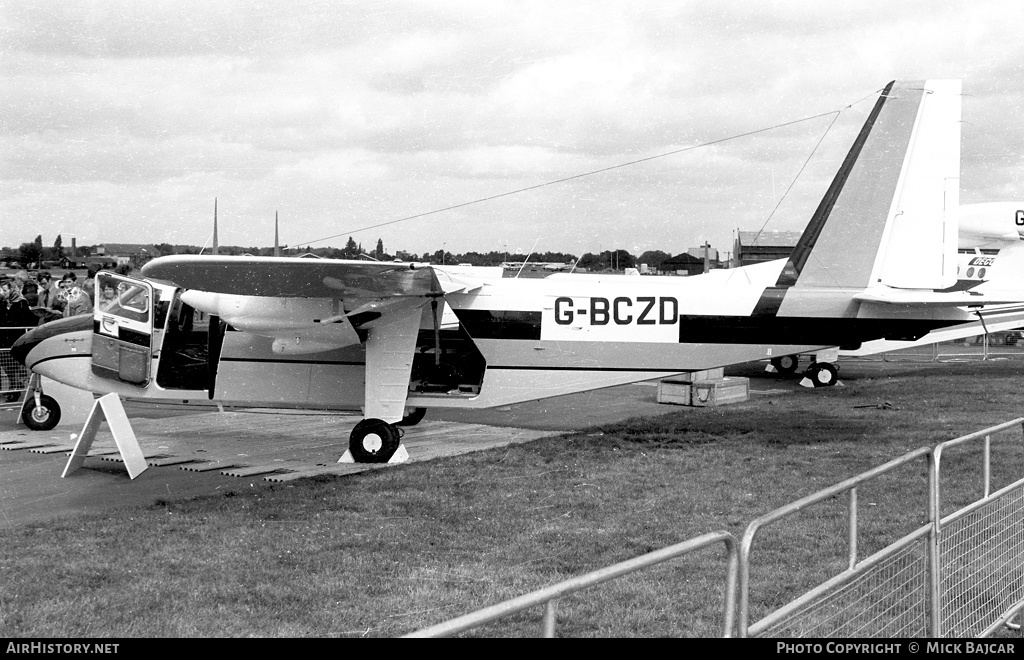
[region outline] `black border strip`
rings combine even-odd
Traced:
[[[92,358],[92,354],[77,353],[73,354],[69,354],[52,356],[41,359],[31,364],[31,366],[25,365],[30,371],[36,366],[51,361],[56,360],[85,357]]]
[[[256,363],[279,364],[312,364],[325,365],[348,366],[365,366],[365,362],[334,361],[314,360],[310,359],[306,360],[296,360],[274,359],[270,358],[266,359],[249,359],[247,358],[221,357],[219,363],[231,362],[236,363]]]

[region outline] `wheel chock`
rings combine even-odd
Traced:
[[[807,388],[814,388],[815,386],[812,380],[808,377],[804,377],[799,383],[800,386]],[[845,384],[841,380],[837,380],[835,384],[831,387],[845,387]]]
[[[392,464],[403,463],[409,460],[409,455],[403,443],[399,447],[388,461],[387,464]],[[349,449],[346,449],[343,455],[339,458],[338,463],[356,463]]]

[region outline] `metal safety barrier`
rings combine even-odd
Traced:
[[[932,449],[922,448],[874,469],[789,504],[750,523],[741,541],[739,636],[830,637],[938,637],[987,636],[1008,623],[1024,608],[1024,478],[991,493],[991,438],[996,433],[1024,427],[1024,418],[1020,418],[942,443]],[[844,492],[850,492],[848,568],[749,626],[750,552],[759,529]],[[922,457],[928,457],[928,490],[924,524],[862,561],[857,560],[857,487],[895,468]],[[982,440],[981,498],[942,518],[941,496],[942,456],[948,449]]]
[[[723,604],[723,637],[731,637],[734,629],[736,581],[738,566],[738,548],[735,538],[727,532],[714,532],[597,570],[439,624],[410,633],[404,637],[445,637],[457,634],[509,616],[518,612],[541,605],[545,606],[542,627],[542,637],[551,638],[555,636],[556,620],[556,602],[559,598],[676,558],[715,544],[724,543],[728,561],[726,571]]]
[[[1018,419],[937,445],[934,450],[936,475],[932,500],[932,516],[936,520],[939,573],[940,613],[937,636],[987,636],[1011,620],[1024,605],[1024,477],[992,493],[991,478],[991,442],[994,434],[1019,427],[1024,431],[1024,419]],[[943,456],[952,448],[982,443],[981,498],[942,518],[941,481]]]
[[[869,355],[845,356],[841,357],[842,362],[862,361],[867,362],[964,362],[985,361],[995,359],[1024,359],[1024,338],[1018,339],[1015,332],[1001,332],[990,335],[982,335],[961,340],[946,341],[905,348],[900,348],[881,353]]]
[[[739,636],[826,637],[830,636],[853,637],[865,635],[895,637],[924,636],[930,628],[929,613],[936,609],[935,602],[928,603],[929,558],[927,549],[935,528],[926,517],[913,532],[863,560],[858,557],[858,487],[900,467],[922,460],[927,461],[931,480],[932,451],[928,448],[920,448],[883,465],[807,496],[756,519],[749,524],[742,537],[739,579]],[[757,534],[767,526],[789,518],[813,505],[843,494],[848,494],[847,569],[749,626],[750,556]]]
[[[0,331],[0,405],[18,403],[28,387],[31,374],[23,365],[15,360],[11,355],[10,346],[31,327],[2,327]]]
[[[715,532],[599,570],[412,633],[407,637],[438,637],[455,635],[539,605],[545,605],[542,634],[553,638],[556,621],[556,599],[718,543],[725,543],[728,560],[723,601],[723,636],[830,637],[986,637],[1004,626],[1019,629],[1013,622],[1024,610],[1024,477],[992,492],[992,437],[1017,428],[1024,432],[1024,417],[929,447],[923,447],[752,520],[738,544],[729,532]],[[847,495],[846,568],[749,625],[751,553],[759,532],[814,505],[843,495]],[[927,488],[922,500],[920,525],[869,556],[860,558],[859,496],[860,488],[887,474],[922,460],[927,466]],[[983,496],[943,517],[942,460],[952,448],[982,443],[979,489]],[[1014,474],[1024,474],[1023,464]]]

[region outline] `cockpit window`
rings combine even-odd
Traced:
[[[150,302],[148,288],[140,283],[117,279],[106,273],[99,273],[97,286],[99,291],[97,306],[101,312],[113,315],[125,317],[137,321],[144,322],[148,321],[150,312]]]

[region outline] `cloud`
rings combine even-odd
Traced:
[[[541,250],[588,251],[622,245],[678,252],[707,239],[726,250],[734,228],[757,228],[768,219],[780,229],[800,229],[808,206],[830,178],[875,91],[894,78],[961,77],[965,80],[963,201],[1019,197],[1024,136],[1015,119],[1022,111],[1021,67],[1013,48],[1024,11],[1021,2],[865,2],[844,4],[717,2],[497,2],[167,1],[125,2],[6,2],[0,31],[0,74],[5,92],[0,99],[0,245],[16,245],[38,234],[86,226],[96,242],[113,239],[162,242],[207,235],[215,196],[225,218],[223,241],[251,240],[278,210],[291,242],[311,240],[415,215],[429,215],[356,235],[365,245],[382,236],[389,249],[436,250],[439,237],[454,251],[497,249],[498,243],[542,241]],[[607,171],[546,187],[537,185],[598,170]],[[818,115],[818,119],[755,133],[759,129]],[[782,207],[774,209],[799,172],[803,172]],[[827,132],[831,114],[855,102]],[[651,157],[712,143],[662,158]]]

